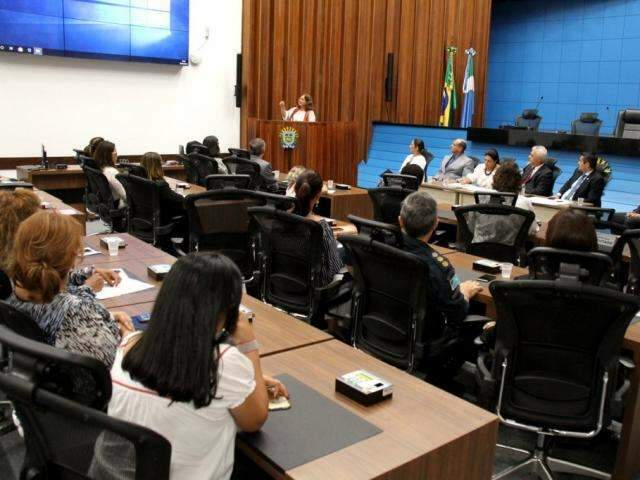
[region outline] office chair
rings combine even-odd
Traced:
[[[239,174],[249,175],[251,180],[250,181],[249,189],[255,190],[261,187],[262,183],[260,172],[260,165],[256,162],[248,159],[235,156],[231,156],[223,159],[223,162],[226,166],[230,174],[238,175]]]
[[[72,478],[77,479],[102,478],[169,479],[171,444],[163,437],[148,429],[110,417],[103,411],[110,396],[111,381],[107,368],[95,359],[74,354],[29,340],[14,333],[4,327],[0,327],[0,344],[2,348],[0,359],[0,390],[4,391],[13,404],[23,429],[27,452],[20,478]],[[60,388],[60,380],[82,385],[83,390],[89,391],[97,385],[83,383],[88,377],[80,379],[58,374],[63,366],[77,366],[95,372],[100,372],[100,380],[108,390],[93,403],[88,403],[66,395],[66,390]],[[104,468],[104,460],[111,460],[110,455],[115,462],[111,465],[117,466],[116,472]]]
[[[525,242],[528,238],[530,225],[535,219],[534,212],[507,205],[491,204],[476,204],[478,205],[455,206],[453,209],[458,222],[458,249],[471,254],[503,262],[517,263],[525,251]]]
[[[412,175],[397,174],[389,173],[385,173],[382,175],[384,187],[395,187],[408,190],[417,191],[420,185],[420,182],[418,178]]]
[[[187,176],[187,182],[202,186],[206,186],[206,176],[218,174],[218,166],[216,161],[212,158],[197,152],[192,152],[183,158]]]
[[[633,295],[640,295],[640,229],[628,229],[623,232],[614,245],[610,255],[614,264],[612,278],[615,285],[621,290]],[[627,251],[630,258],[628,262],[623,259],[623,256]]]
[[[185,148],[185,153],[187,156],[192,153],[199,153],[203,155],[208,155],[209,151],[207,147],[197,140],[193,140],[186,143]]]
[[[77,161],[80,166],[86,166],[91,168],[98,169],[97,165],[92,157],[84,154],[85,153],[79,153],[77,156]]]
[[[160,194],[160,186],[154,181],[131,174],[119,174],[115,177],[123,184],[127,198],[127,217],[128,233],[152,245],[168,247],[170,243],[169,239],[183,217],[174,217],[171,222],[163,224],[161,215]]]
[[[505,192],[480,192],[476,191],[474,194],[474,199],[476,204],[487,204],[508,205],[514,207],[516,206],[518,195],[517,193]]]
[[[115,167],[126,173],[130,174],[128,175],[133,175],[144,178],[148,178],[148,174],[145,168],[138,164],[122,162],[118,163]]]
[[[620,138],[640,139],[640,110],[636,109],[627,109],[619,112],[618,115],[614,136]]]
[[[368,190],[368,194],[372,202],[374,213],[374,220],[393,225],[397,225],[402,203],[405,198],[414,191],[405,188],[393,187],[382,187]]]
[[[537,131],[541,122],[542,117],[538,115],[538,109],[525,109],[521,115],[516,117],[515,122],[516,127],[524,128]]]
[[[473,168],[475,169],[482,161],[479,157],[470,155],[467,156],[472,159],[473,163]]]
[[[398,248],[402,248],[404,243],[402,233],[399,226],[384,223],[372,220],[366,219],[351,214],[347,217],[350,222],[356,226],[358,234],[367,236],[373,240],[387,245],[394,246]]]
[[[82,165],[82,169],[85,174],[87,183],[87,189],[86,200],[88,210],[97,214],[102,221],[108,225],[111,231],[123,232],[126,228],[126,209],[119,209],[117,203],[114,199],[107,179],[101,171]]]
[[[553,179],[552,191],[553,191],[553,187],[558,177],[561,175],[562,171],[557,165],[557,159],[556,159],[552,157],[547,157],[547,158],[544,163],[550,167],[552,171]]]
[[[599,136],[599,132],[602,124],[602,120],[598,119],[598,114],[594,112],[595,113],[581,113],[579,118],[571,122],[571,133],[574,135],[580,135]]]
[[[616,224],[612,221],[615,214],[615,209],[608,208],[594,207],[571,205],[572,210],[578,211],[583,213],[592,220],[594,227],[598,230],[609,229]]]
[[[228,188],[249,189],[251,182],[251,176],[242,174],[240,175],[231,175],[218,174],[216,175],[208,175],[205,180],[207,190],[215,190]]]
[[[508,450],[526,454],[525,460],[492,477],[501,480],[529,468],[541,478],[552,480],[555,472],[567,472],[602,479],[610,478],[608,474],[563,460],[549,457],[550,440],[554,437],[589,439],[599,434],[608,425],[619,353],[627,327],[640,307],[640,298],[603,288],[582,284],[574,278],[562,278],[555,281],[532,280],[491,282],[490,287],[497,310],[497,336],[492,371],[481,361],[478,366],[482,376],[481,381],[491,388],[497,397],[496,412],[501,422],[509,427],[537,433],[537,440],[533,452],[500,445]]]
[[[251,157],[250,151],[246,149],[234,148],[229,148],[228,150],[230,155],[233,156],[244,159],[250,159]]]
[[[610,273],[613,263],[609,255],[597,252],[582,252],[545,247],[537,247],[528,252],[528,261],[530,278],[541,280],[555,280],[559,279],[563,265],[575,265],[574,274],[582,283],[598,286],[604,286]]]
[[[290,213],[270,207],[252,207],[247,210],[259,227],[262,244],[262,300],[291,313],[303,316],[307,322],[316,325],[323,325],[325,313],[333,307],[345,302],[351,295],[351,284],[344,278],[335,279],[327,285],[318,285],[318,277],[323,259],[322,255],[323,233],[322,227],[318,222]]]

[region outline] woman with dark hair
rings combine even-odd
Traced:
[[[592,221],[587,215],[580,211],[574,210],[569,208],[556,213],[549,222],[546,235],[546,246],[554,248],[587,252],[598,252],[598,243],[596,231]]]
[[[225,256],[216,253],[192,254],[179,258],[164,280],[154,306],[147,331],[132,333],[123,339],[111,372],[113,391],[108,410],[110,416],[142,425],[163,435],[171,444],[171,476],[173,480],[230,478],[233,466],[235,437],[238,430],[258,431],[267,419],[269,397],[288,396],[287,390],[279,381],[262,375],[258,345],[249,322],[239,311],[242,295],[242,277],[236,265]],[[100,472],[122,471],[131,462],[120,438],[105,435],[98,439],[92,472],[96,478],[101,478]]]
[[[521,192],[522,184],[522,175],[517,165],[512,161],[506,161],[497,168],[493,178],[492,188],[499,192],[513,193],[518,194]],[[515,206],[518,208],[535,212],[531,200],[523,195],[518,195]],[[534,234],[538,231],[539,226],[534,218],[529,230],[529,234]]]
[[[118,208],[126,208],[126,193],[124,187],[116,177],[120,172],[114,167],[118,157],[115,144],[109,141],[104,140],[97,145],[93,157],[96,166],[105,176],[109,184],[114,201],[118,203]]]
[[[488,149],[484,155],[484,163],[477,165],[472,173],[467,174],[467,176],[461,179],[459,183],[466,184],[471,184],[488,189],[492,189],[494,176],[500,165],[500,159],[497,150],[493,149]]]
[[[408,165],[418,165],[425,173],[432,156],[427,152],[423,139],[415,138],[411,140],[409,146],[410,154],[406,157],[401,166],[400,171]]]
[[[317,204],[322,193],[323,183],[322,177],[315,170],[307,169],[297,179],[295,187],[295,192],[298,203],[294,213],[313,220],[319,223],[322,227],[323,232],[322,255],[323,259],[320,272],[316,279],[319,287],[329,284],[333,279],[334,275],[338,273],[343,266],[343,264],[337,249],[337,244],[330,226],[323,217],[318,216],[313,213],[313,208]]]
[[[103,137],[93,137],[90,141],[88,145],[84,148],[84,154],[89,157],[93,157],[95,150],[97,147],[104,139]]]
[[[316,117],[313,108],[313,101],[310,94],[303,94],[298,99],[296,108],[295,106],[287,110],[284,100],[279,103],[282,119],[286,121],[301,122],[316,122]]]

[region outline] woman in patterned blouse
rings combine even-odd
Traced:
[[[8,273],[14,284],[14,291],[6,302],[32,318],[43,330],[47,343],[65,350],[94,357],[111,367],[122,334],[133,330],[130,318],[124,313],[116,312],[112,314],[99,304],[92,289],[85,285],[76,285],[72,290],[68,284],[69,274],[74,265],[82,246],[79,224],[71,217],[42,211],[31,216],[21,224],[17,232]],[[73,280],[77,284],[83,282],[82,274],[75,274]]]

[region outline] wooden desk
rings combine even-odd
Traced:
[[[69,205],[68,205],[58,198],[42,190],[34,189],[34,193],[40,198],[41,202],[45,202],[50,204],[53,210],[65,215],[68,215],[78,221],[81,226],[83,235],[86,235],[86,215],[84,211],[80,211]]]
[[[427,191],[438,203],[443,203],[453,205],[459,205],[459,193],[457,190],[448,188],[443,184],[439,182],[429,182],[427,183],[423,183],[420,188]]]
[[[340,190],[336,189],[334,193],[327,193],[326,184],[315,212],[320,215],[332,218],[338,220],[346,221],[349,214],[361,217],[367,219],[373,219],[373,206],[366,189],[353,187],[349,190]]]
[[[88,256],[83,258],[81,265],[85,266],[109,263],[115,263],[132,260],[144,260],[148,259],[168,256],[165,252],[127,233],[114,233],[112,234],[106,234],[87,236],[84,239],[84,245],[92,248],[97,251],[101,252],[101,254]],[[100,239],[112,236],[118,237],[123,239],[127,245],[125,248],[120,248],[118,256],[110,256],[107,248],[100,244]],[[158,261],[153,263],[163,263]]]
[[[285,472],[277,471],[239,439],[238,444],[246,453],[276,478],[299,479],[404,479],[455,480],[487,479],[491,476],[498,423],[494,415],[406,373],[336,340],[334,340],[263,358],[261,364],[268,375],[289,374],[382,430],[380,434]],[[358,369],[366,369],[392,382],[394,386],[393,399],[368,407],[364,407],[335,392],[334,382],[337,376]]]
[[[165,177],[165,179],[170,186],[172,190],[176,191],[185,197],[191,194],[196,194],[201,193],[207,191],[205,187],[196,184],[192,184],[187,182],[183,180],[171,177]],[[188,183],[189,187],[188,189],[177,189],[177,184],[184,184]]]

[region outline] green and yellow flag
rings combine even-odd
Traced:
[[[439,121],[439,125],[448,127],[452,125],[454,115],[452,114],[457,108],[457,100],[454,77],[454,57],[457,51],[457,47],[447,47],[447,62],[443,89],[442,93],[441,114]]]

